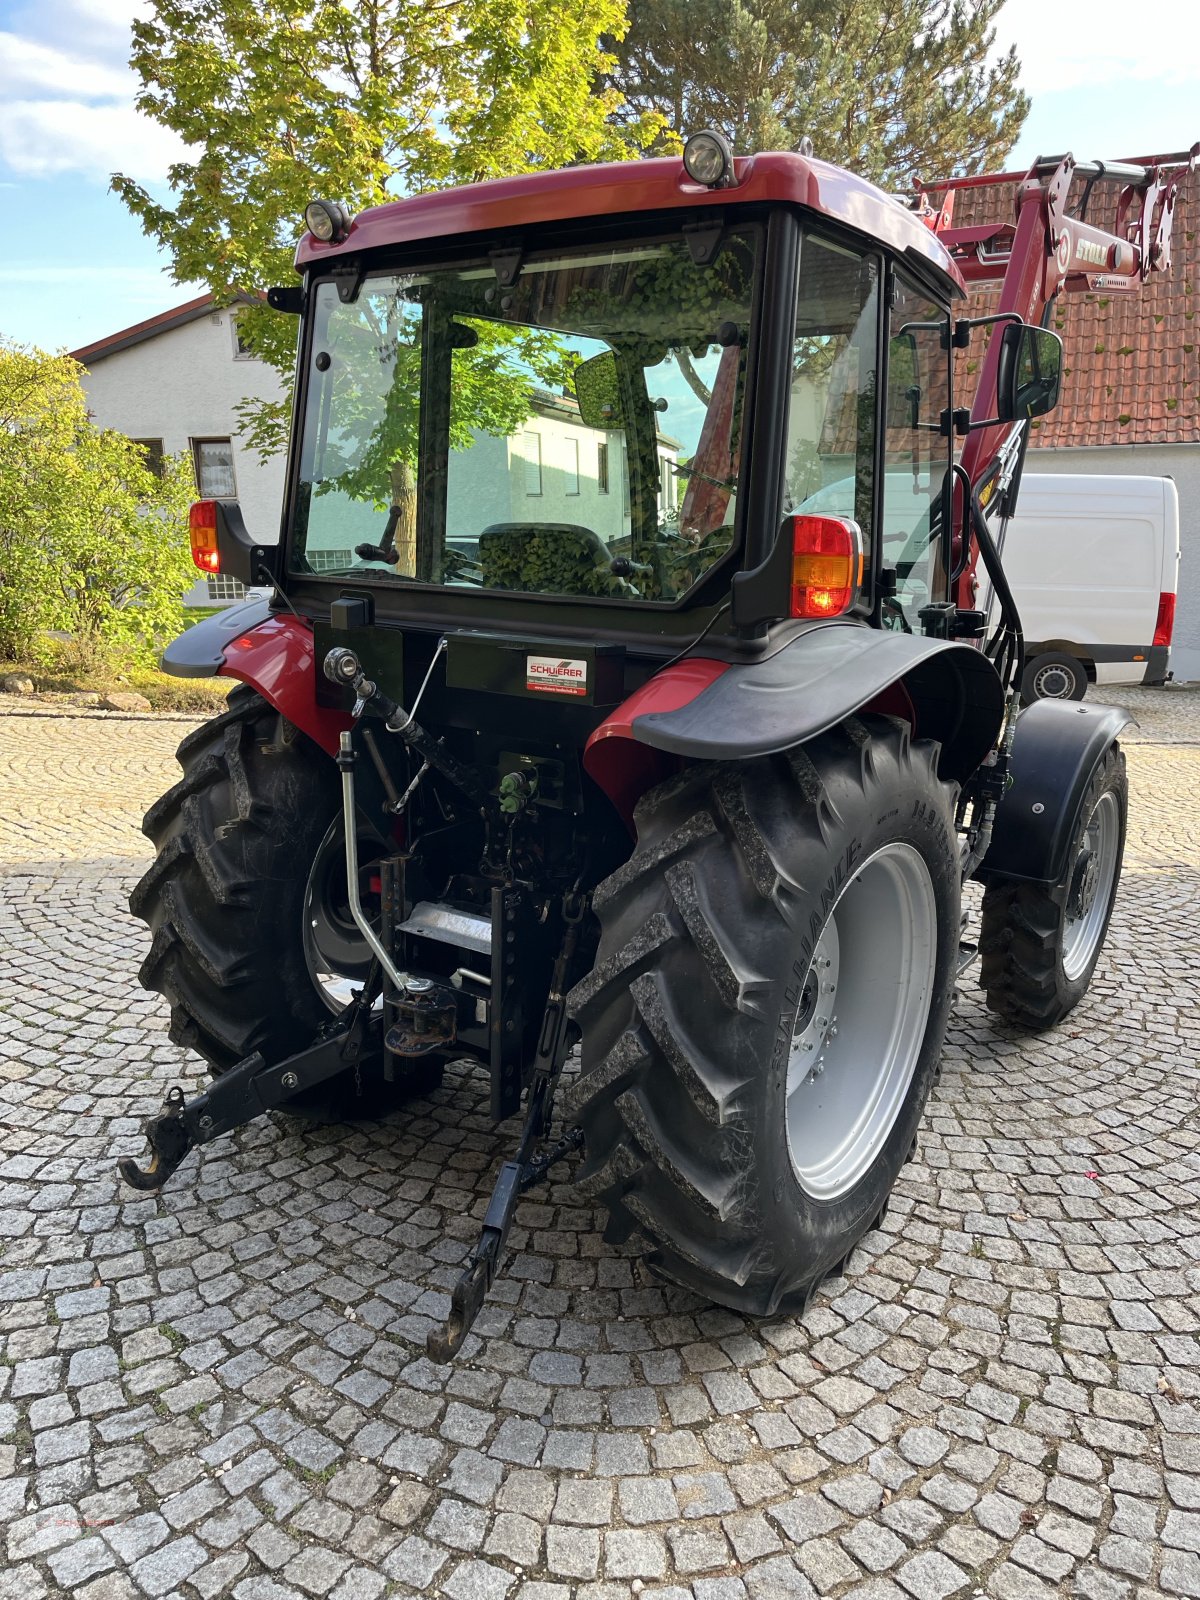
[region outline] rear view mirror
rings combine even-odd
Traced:
[[[580,417],[585,426],[602,430],[616,429],[623,426],[616,357],[610,349],[582,362],[575,368],[573,379]]]
[[[1003,328],[997,375],[997,420],[1003,422],[1033,418],[1046,414],[1058,404],[1062,376],[1063,342],[1056,333],[1027,324],[1010,323]]]

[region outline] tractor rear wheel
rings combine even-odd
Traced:
[[[997,877],[988,882],[982,905],[980,981],[989,1009],[1015,1026],[1030,1031],[1044,1031],[1062,1021],[1087,993],[1104,943],[1119,884],[1126,830],[1128,793],[1124,754],[1114,743],[1094,775],[1075,818],[1065,872],[1059,883],[1050,887]]]
[[[305,1048],[345,1003],[369,967],[369,953],[348,912],[337,770],[333,762],[255,692],[239,685],[230,696],[227,710],[186,736],[176,754],[185,775],[147,812],[142,829],[156,846],[156,860],[131,894],[129,909],[152,930],[152,944],[139,973],[143,985],[164,995],[171,1005],[170,1038],[202,1056],[216,1077],[256,1050],[271,1064]],[[287,1110],[323,1121],[376,1114],[390,1102],[386,1085],[345,1073],[293,1098]],[[364,876],[360,891],[369,910],[369,870],[380,849],[364,831],[359,840]],[[440,1067],[404,1084],[409,1091],[433,1086]]]
[[[937,777],[938,748],[891,718],[863,715],[792,752],[743,764],[693,766],[645,796],[638,806],[636,852],[593,897],[602,932],[595,970],[571,993],[571,1008],[583,1034],[582,1074],[568,1094],[568,1114],[585,1132],[584,1191],[609,1208],[611,1238],[642,1231],[656,1272],[719,1302],[755,1315],[799,1308],[879,1217],[913,1141],[938,1064],[957,969],[960,881],[953,818],[954,788]]]

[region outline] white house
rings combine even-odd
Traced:
[[[91,414],[100,427],[115,429],[145,446],[151,458],[189,452],[201,497],[237,497],[248,528],[266,543],[275,542],[280,530],[286,463],[282,453],[263,461],[239,434],[238,406],[248,399],[280,399],[285,391],[273,370],[243,350],[237,336],[237,308],[216,308],[210,295],[203,296],[71,353],[85,367],[84,386]],[[584,426],[574,400],[538,391],[524,429],[507,438],[477,434],[471,448],[455,457],[449,488],[447,530],[451,542],[471,546],[484,527],[493,522],[554,521],[584,525],[609,541],[630,531],[624,430],[604,431]],[[371,505],[334,494],[309,529],[309,557],[318,567],[348,564],[354,543],[378,539],[380,516]],[[679,508],[680,480],[670,467],[678,456],[678,443],[659,433],[660,508],[664,516]],[[185,602],[194,606],[231,602],[241,597],[241,586],[226,576],[200,578]]]
[[[86,370],[83,381],[91,414],[99,426],[116,430],[145,446],[151,457],[187,452],[191,456],[201,497],[237,496],[248,528],[268,544],[279,535],[285,471],[282,454],[263,462],[239,434],[238,404],[248,399],[279,400],[284,391],[274,370],[242,349],[237,336],[236,308],[216,308],[208,294],[72,352]],[[185,602],[197,606],[239,599],[242,588],[228,577],[200,578]]]

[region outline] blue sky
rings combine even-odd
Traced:
[[[197,290],[172,282],[169,265],[107,188],[109,173],[121,169],[155,189],[162,186],[168,164],[181,153],[173,137],[133,111],[134,82],[126,67],[129,24],[138,7],[127,0],[0,0],[0,204],[3,208],[5,249],[0,261],[0,334],[53,349],[79,346],[179,303]],[[1143,0],[1134,14],[1114,0],[1007,0],[998,28],[1002,44],[1017,43],[1033,109],[1010,165],[1017,166],[1037,155],[1071,149],[1080,157],[1117,156],[1185,148],[1200,136],[1200,53],[1195,49],[1195,0]]]

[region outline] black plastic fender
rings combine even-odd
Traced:
[[[901,684],[916,715],[916,735],[938,739],[943,747],[942,774],[960,781],[972,773],[996,740],[1003,716],[1003,689],[994,667],[980,650],[961,643],[843,623],[826,623],[797,634],[775,653],[759,661],[733,663],[687,703],[676,708],[634,716],[629,729],[637,741],[689,759],[741,760],[790,749],[825,731]]]
[[[215,676],[224,663],[226,650],[233,640],[264,622],[271,614],[269,602],[266,598],[251,598],[196,623],[168,645],[161,659],[161,670],[167,674],[184,678]]]
[[[1068,866],[1067,856],[1076,826],[1078,810],[1095,771],[1122,730],[1134,718],[1122,708],[1051,700],[1036,701],[1020,713],[1016,726],[1011,762],[1011,784],[997,809],[991,845],[974,877],[984,883],[1000,878],[1050,885],[1059,884]]]

